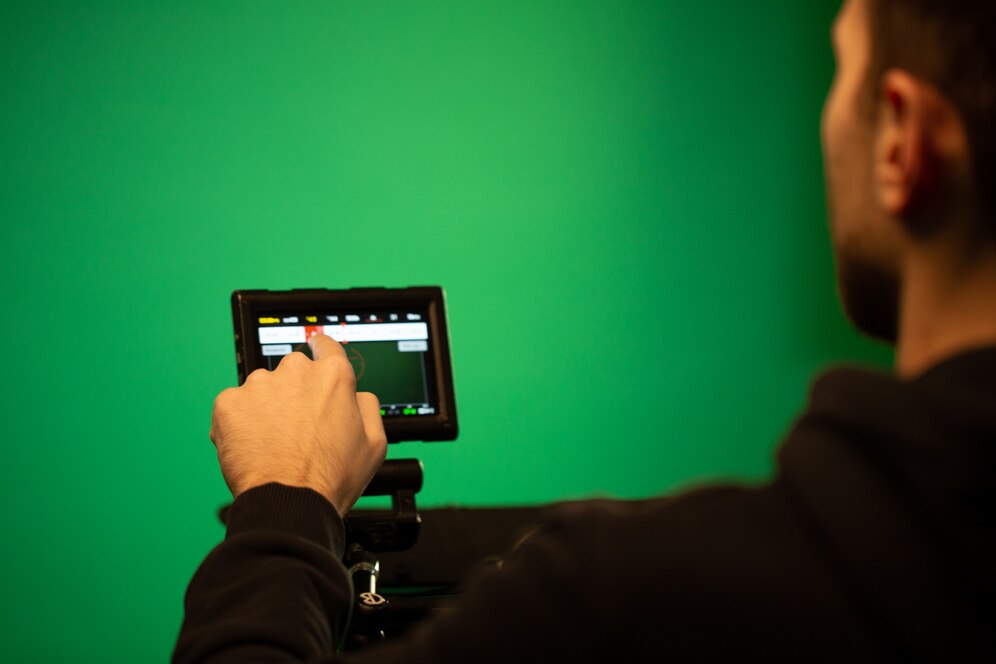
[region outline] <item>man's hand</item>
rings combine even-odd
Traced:
[[[341,515],[345,515],[359,497],[386,456],[386,438],[377,397],[369,393],[357,393],[355,374],[341,345],[325,335],[316,335],[309,340],[315,360],[297,351],[285,356],[275,371],[255,370],[241,387],[224,389],[215,400],[210,438],[216,446],[222,473],[234,497],[251,488],[271,482],[313,489],[326,497]]]

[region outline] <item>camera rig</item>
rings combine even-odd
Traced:
[[[312,288],[286,291],[236,290],[231,297],[236,364],[241,385],[255,369],[275,370],[283,357],[294,352],[309,354],[308,338],[323,333],[342,344],[357,377],[357,389],[377,393],[388,442],[454,440],[458,433],[444,291],[439,285],[401,288],[368,287],[339,290]],[[524,524],[536,520],[535,508],[489,509],[445,508],[419,511],[415,499],[423,484],[423,465],[416,459],[387,460],[368,486],[363,496],[390,496],[391,509],[354,509],[345,516],[346,542],[344,561],[353,581],[356,599],[345,649],[353,649],[397,635],[426,616],[444,608],[462,582],[480,567],[494,566],[499,553],[507,551]],[[226,507],[218,515],[226,522]]]
[[[391,496],[391,510],[356,509],[348,513],[345,518],[346,546],[344,561],[352,579],[354,591],[354,606],[345,649],[354,650],[386,639],[389,635],[399,633],[441,607],[448,597],[446,589],[435,588],[414,593],[380,593],[378,586],[381,571],[379,553],[408,551],[417,543],[421,522],[415,498],[423,484],[423,466],[417,459],[386,460],[364,492],[363,496]]]

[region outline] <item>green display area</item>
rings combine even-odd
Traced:
[[[644,497],[716,477],[756,481],[771,473],[774,448],[803,403],[810,378],[825,364],[845,359],[888,365],[889,352],[851,333],[836,304],[825,217],[817,118],[833,71],[828,34],[837,1],[605,2],[110,2],[6,2],[0,10],[0,207],[2,211],[3,489],[0,619],[5,662],[150,662],[167,660],[182,616],[182,593],[198,563],[223,534],[213,513],[228,497],[208,435],[213,396],[236,381],[229,303],[232,289],[442,284],[447,290],[461,435],[457,443],[399,445],[390,454],[425,461],[424,505],[522,504],[588,496]]]
[[[382,404],[421,403],[428,398],[425,385],[424,352],[399,352],[397,340],[387,342],[376,342],[354,343],[346,346],[346,353],[357,377],[357,389],[361,391],[370,391],[376,393]]]

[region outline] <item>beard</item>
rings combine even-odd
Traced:
[[[830,232],[836,266],[838,291],[843,311],[853,326],[864,334],[894,345],[898,338],[901,282],[897,251],[898,243],[894,224],[877,210],[876,196],[872,187],[873,173],[871,147],[874,138],[868,125],[855,121],[838,133],[836,142],[824,141],[825,168]]]
[[[874,338],[893,344],[897,342],[899,323],[900,278],[897,270],[884,264],[861,256],[856,252],[837,248],[837,280],[842,306],[847,317],[858,330]]]

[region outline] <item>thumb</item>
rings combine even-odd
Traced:
[[[369,392],[357,392],[356,397],[357,403],[365,432],[368,440],[377,447],[384,448],[385,455],[387,441],[383,421],[380,410],[380,403],[377,396]]]

